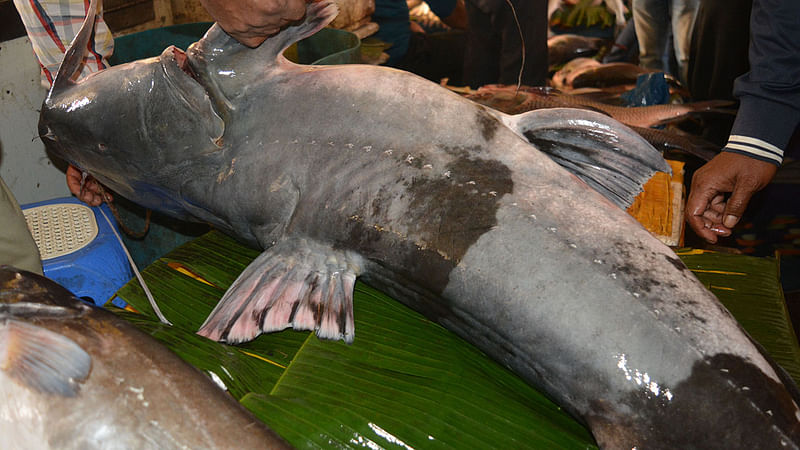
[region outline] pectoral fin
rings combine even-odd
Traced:
[[[631,129],[610,117],[592,111],[569,108],[553,108],[536,110],[513,116],[504,115],[500,118],[516,132],[549,156],[556,162],[580,178],[615,204],[624,209],[630,206],[634,199],[642,190],[643,184],[657,171],[669,173],[670,168],[659,151]]]
[[[70,397],[77,395],[80,383],[88,377],[91,367],[91,357],[77,344],[69,338],[41,327],[16,320],[10,319],[0,323],[0,369],[15,381],[36,391]]]
[[[355,280],[359,272],[358,257],[314,242],[301,239],[288,239],[280,242],[260,255],[239,275],[197,333],[211,339],[232,343],[251,340],[263,332],[271,332],[291,327],[297,330],[314,330],[321,339],[341,339],[348,343],[352,343],[354,336],[354,325],[352,299]]]

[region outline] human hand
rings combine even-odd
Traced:
[[[250,47],[257,47],[269,36],[277,33],[281,27],[304,16],[306,8],[306,0],[201,0],[202,4],[223,30],[241,43]]]
[[[98,206],[102,204],[105,196],[108,201],[112,200],[111,194],[106,193],[98,181],[88,174],[85,178],[83,173],[74,166],[69,165],[67,169],[66,176],[67,185],[71,193],[75,195],[78,199],[90,206]]]
[[[709,243],[715,244],[719,236],[729,236],[733,227],[738,223],[754,193],[764,188],[774,176],[777,170],[776,165],[743,155],[729,152],[722,152],[698,170],[693,177],[686,210],[686,220],[694,231]],[[726,200],[725,193],[731,196]]]

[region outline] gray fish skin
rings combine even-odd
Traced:
[[[315,32],[336,14],[331,4],[310,3],[305,23],[285,30],[254,51],[241,46],[214,27],[184,55],[170,48],[159,57],[109,69],[51,94],[43,105],[40,126],[49,150],[86,170],[118,192],[146,206],[187,218],[205,221],[265,251],[232,286],[201,332],[234,343],[283,326],[308,327],[307,299],[305,277],[321,273],[357,276],[452,330],[548,394],[564,408],[588,424],[601,447],[612,448],[797,448],[799,421],[792,385],[745,333],[731,315],[670,250],[625,213],[520,137],[519,126],[529,115],[514,117],[494,112],[409,73],[373,66],[297,66],[276,55],[290,43]],[[353,336],[346,300],[337,295],[320,316],[309,317],[321,336],[351,340]],[[272,309],[258,304],[265,296],[246,297],[275,287],[281,276],[285,286]],[[565,130],[587,127],[579,111],[562,110]],[[340,281],[315,295],[346,291],[349,281]],[[614,136],[614,125],[589,131]],[[187,76],[178,66],[191,67],[194,77]]]
[[[189,448],[232,449],[290,448],[279,436],[270,430],[205,375],[183,361],[154,339],[107,311],[84,304],[57,283],[38,275],[0,265],[0,352],[5,357],[0,374],[0,430],[3,448],[26,449],[184,449]],[[41,336],[50,347],[71,349],[78,355],[89,355],[82,375],[58,381],[60,362],[52,361],[43,349],[24,345],[36,340]],[[36,387],[38,379],[45,386],[55,386],[61,381],[73,387],[73,392],[54,393],[59,389],[42,390]],[[26,365],[40,357],[46,365],[38,370],[29,369]],[[79,367],[85,363],[77,360],[73,366]],[[17,334],[15,330],[26,330],[25,334]]]

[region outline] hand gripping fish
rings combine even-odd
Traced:
[[[636,134],[614,120],[585,110],[551,109],[510,116],[481,106],[409,73],[378,66],[311,66],[291,64],[281,54],[290,44],[315,33],[337,14],[334,3],[309,3],[305,20],[289,27],[254,50],[241,45],[215,26],[185,53],[171,46],[157,57],[117,66],[72,83],[76,54],[68,54],[41,111],[40,130],[50,151],[87,171],[122,196],[177,218],[204,221],[263,251],[232,285],[199,331],[208,338],[234,343],[287,327],[315,330],[321,338],[353,340],[352,287],[357,277],[452,330],[542,390],[587,425],[603,448],[796,448],[800,442],[796,388],[674,254],[622,210],[654,170],[667,170],[663,158]],[[86,48],[84,32],[69,50]]]

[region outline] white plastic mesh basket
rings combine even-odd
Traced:
[[[42,260],[47,260],[72,253],[88,245],[98,235],[98,228],[94,214],[90,208],[84,205],[66,203],[37,206],[23,211],[29,229],[39,249]]]

